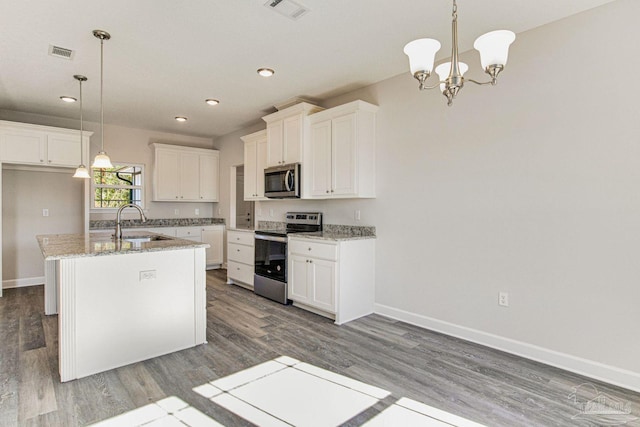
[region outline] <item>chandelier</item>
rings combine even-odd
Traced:
[[[496,84],[498,75],[504,68],[507,62],[509,45],[515,40],[515,34],[507,30],[498,30],[487,33],[477,38],[473,47],[480,52],[481,62],[483,69],[492,79],[486,83],[462,77],[469,67],[464,63],[459,62],[458,53],[457,14],[457,2],[453,0],[452,25],[452,48],[451,61],[440,65],[435,70],[441,80],[436,84],[428,87],[425,83],[431,74],[436,54],[441,46],[440,42],[434,39],[425,38],[412,41],[404,47],[404,53],[409,57],[411,74],[419,81],[419,90],[439,88],[447,99],[449,107],[466,81],[481,85]]]

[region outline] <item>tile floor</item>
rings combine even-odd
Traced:
[[[196,387],[193,391],[254,424],[267,427],[294,426],[314,427],[339,426],[389,396],[390,392],[285,356],[275,359]],[[158,427],[163,426],[218,427],[222,425],[186,403],[178,397],[172,396],[93,425],[100,427]],[[419,427],[444,426],[483,427],[476,423],[407,398],[401,398],[363,424],[368,427],[412,426]]]

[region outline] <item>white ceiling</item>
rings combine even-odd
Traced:
[[[78,104],[65,104],[58,99],[62,95],[78,96],[78,84],[72,76],[79,73],[89,78],[83,87],[86,120],[99,121],[99,75],[100,41],[91,35],[94,28],[108,31],[113,38],[105,43],[105,69],[104,90],[105,122],[131,127],[209,137],[224,135],[255,121],[272,110],[273,105],[297,96],[321,100],[407,72],[407,85],[416,85],[408,72],[408,60],[401,50],[407,42],[420,37],[438,38],[442,43],[441,59],[450,53],[451,0],[297,0],[311,11],[295,22],[265,7],[263,0],[0,0],[0,109],[12,110],[70,118],[78,118]],[[458,0],[460,50],[468,50],[477,36],[491,30],[505,28],[519,33],[603,4],[613,0]],[[75,50],[74,60],[67,60],[48,56],[48,49],[51,44]],[[264,80],[255,71],[263,66],[275,68],[275,76]],[[212,108],[204,103],[205,98],[219,98],[222,104]],[[180,124],[173,119],[177,115],[188,116],[188,122]],[[518,49],[517,39],[511,49]]]

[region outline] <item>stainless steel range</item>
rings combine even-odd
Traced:
[[[288,304],[287,285],[287,235],[293,233],[309,233],[322,231],[322,212],[288,212],[286,216],[286,230],[255,230],[255,264],[254,293],[284,304]]]

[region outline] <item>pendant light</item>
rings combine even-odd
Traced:
[[[109,40],[111,37],[108,32],[100,30],[94,30],[93,35],[100,40],[101,48],[100,52],[101,56],[100,85],[101,121],[101,149],[96,156],[92,165],[92,168],[104,169],[109,168],[113,168],[113,166],[108,155],[104,150],[104,119],[103,96],[103,50],[104,40]]]
[[[76,170],[73,176],[75,178],[84,178],[89,179],[90,177],[89,173],[83,162],[84,158],[83,149],[84,144],[83,141],[83,105],[82,86],[82,82],[87,81],[87,77],[80,75],[74,75],[74,79],[78,80],[79,84],[80,118],[80,136],[81,158],[80,164]]]

